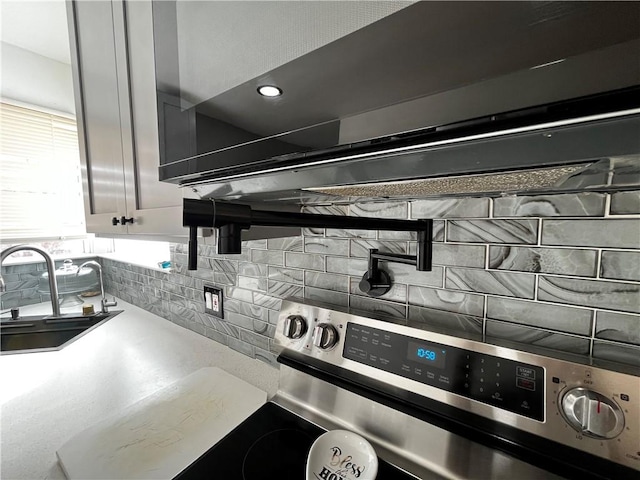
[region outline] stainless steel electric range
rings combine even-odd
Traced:
[[[178,478],[265,479],[305,479],[305,459],[314,440],[325,431],[338,428],[351,430],[367,438],[376,450],[380,463],[377,479],[444,478],[467,479],[640,478],[640,379],[637,369],[604,368],[570,359],[522,351],[484,339],[467,339],[397,323],[364,317],[307,301],[283,300],[274,342],[282,349],[278,359],[281,364],[278,394],[180,474]]]

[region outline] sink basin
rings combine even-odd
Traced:
[[[97,327],[119,313],[120,311],[105,314],[101,313],[85,316],[74,314],[68,314],[58,317],[52,317],[51,315],[25,316],[17,320],[0,320],[0,340],[2,353],[24,353],[38,351],[60,350],[82,335]]]

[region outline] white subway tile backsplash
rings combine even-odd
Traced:
[[[247,248],[252,249],[267,249],[268,245],[267,240],[265,239],[260,239],[258,240],[252,240],[245,242]]]
[[[236,313],[266,322],[269,322],[269,310],[260,306],[230,298],[226,298],[224,301],[224,310],[228,312],[232,312]],[[216,319],[216,317],[207,315],[208,318]]]
[[[205,331],[204,335],[209,338],[219,343],[224,345],[228,345],[228,337],[225,335],[212,328],[205,326]]]
[[[258,292],[253,292],[253,300],[254,304],[265,307],[266,308],[278,310],[281,308],[282,299],[287,297],[279,297],[275,296],[271,293],[267,294],[263,294]],[[282,292],[286,295],[290,294],[286,290],[288,284],[283,284],[279,287],[285,290]],[[300,292],[299,289],[291,292],[293,295],[299,296]],[[288,288],[293,288],[293,285],[288,285]],[[297,287],[298,289],[301,287]]]
[[[450,199],[440,199],[416,200],[411,202],[411,218],[416,219],[441,218],[472,218],[481,217],[485,218],[489,216],[489,210],[490,198],[452,198]]]
[[[362,312],[370,312],[376,315],[381,315],[403,320],[407,318],[407,306],[404,304],[376,299],[369,297],[351,295],[349,299],[349,307]]]
[[[314,270],[325,271],[325,258],[323,255],[315,254],[309,254],[290,252],[285,252],[285,266],[288,267],[300,268]]]
[[[250,331],[244,330],[240,330],[240,340],[241,340],[254,346],[255,347],[268,352],[269,346],[269,340],[267,336],[261,335]]]
[[[534,220],[449,220],[447,223],[447,233],[446,238],[448,242],[487,243],[528,244],[537,244],[538,221]]]
[[[228,342],[227,345],[231,348],[243,354],[252,358],[255,358],[255,346],[246,342],[242,340],[231,337],[227,337]]]
[[[636,207],[640,192],[622,192],[608,196],[594,193],[495,198],[457,198],[396,202],[310,207],[304,207],[307,212],[399,218],[437,218],[434,223],[433,271],[420,273],[412,266],[383,262],[379,263],[393,277],[392,291],[380,298],[366,297],[357,286],[367,267],[368,249],[377,248],[383,252],[415,254],[415,234],[408,232],[326,229],[304,229],[302,236],[245,243],[241,256],[216,255],[214,247],[201,248],[198,272],[186,270],[187,250],[183,244],[172,245],[172,272],[160,272],[102,259],[108,291],[174,322],[267,363],[276,366],[272,340],[282,298],[294,296],[336,304],[363,312],[380,314],[424,328],[428,326],[455,332],[481,334],[588,356],[591,349],[596,358],[636,364],[640,347],[640,208]],[[27,282],[30,277],[21,278],[17,268],[10,272],[3,267],[4,277],[23,289],[5,293],[1,299],[3,308],[41,298]],[[202,286],[206,284],[225,286],[225,319],[221,320],[203,313]],[[614,219],[605,215],[625,215]]]
[[[518,325],[507,322],[486,319],[486,335],[492,337],[501,338],[517,342],[583,355],[588,355],[590,346],[590,340],[584,337],[568,335],[522,325]]]
[[[284,238],[268,239],[267,242],[267,246],[269,250],[279,250],[294,251],[299,252],[303,251],[303,246],[302,237],[288,237]]]
[[[394,282],[410,285],[414,285],[436,287],[443,287],[444,267],[434,266],[431,271],[417,271],[415,267],[409,265],[385,262],[380,262],[380,266],[388,272]],[[366,272],[366,268],[362,273]]]
[[[243,288],[256,291],[267,292],[267,278],[249,277],[238,275],[236,281],[237,286]]]
[[[235,274],[231,273],[214,272],[213,276],[213,280],[215,284],[221,285],[225,285],[232,286],[236,285],[237,278]]]
[[[255,263],[273,265],[277,265],[281,266],[284,265],[284,255],[282,251],[276,250],[272,251],[262,250],[251,250],[251,261]]]
[[[279,365],[277,362],[277,356],[269,350],[264,350],[255,346],[255,358],[268,364],[277,369]]]
[[[634,365],[640,367],[640,347],[611,342],[600,341],[596,340],[593,345],[593,357],[606,360]]]
[[[493,269],[514,271],[595,277],[596,276],[597,250],[559,248],[529,247],[504,246],[490,245],[489,250],[489,268]]]
[[[603,251],[601,261],[600,276],[603,278],[636,281],[640,281],[640,251]]]
[[[619,192],[611,195],[610,215],[621,215],[640,214],[640,191],[630,191],[628,192]]]
[[[268,279],[274,281],[284,282],[299,285],[303,285],[304,281],[304,269],[294,269],[270,266],[268,268]]]
[[[607,311],[596,311],[596,322],[595,337],[601,339],[621,342],[634,344],[640,346],[640,315],[625,314]]]
[[[583,193],[572,195],[549,195],[527,196],[516,196],[502,197],[494,199],[493,218],[506,217],[549,217],[566,216],[570,217],[591,216],[603,216],[605,212],[605,195],[598,193]]]
[[[498,295],[530,299],[534,298],[535,277],[527,274],[505,272],[489,271],[477,269],[455,268],[451,267],[446,269],[446,275],[445,288],[454,289]]]
[[[339,256],[349,256],[350,240],[344,239],[334,239],[314,236],[312,237],[304,237],[304,251],[307,253],[314,253],[329,254]]]
[[[253,303],[253,292],[249,290],[244,289],[235,287],[229,287],[225,289],[226,296],[237,300],[241,302]]]
[[[629,312],[640,313],[640,284],[579,279],[541,276],[539,280],[538,299],[546,301],[573,305],[577,305]]]
[[[372,217],[383,218],[404,219],[408,219],[408,204],[405,202],[390,202],[386,203],[382,202],[371,202],[371,203],[355,204],[349,207],[349,216]]]
[[[239,275],[259,277],[263,277],[267,276],[268,269],[268,265],[248,262],[239,262],[238,273]]]
[[[301,286],[287,283],[270,280],[268,282],[268,291],[269,295],[278,298],[299,297],[303,297],[303,287]],[[254,293],[254,302],[258,303],[256,299],[256,295]]]
[[[344,275],[339,275],[316,272],[306,270],[304,282],[305,286],[309,286],[326,290],[331,290],[341,292],[349,292],[349,277]]]
[[[478,335],[482,335],[483,325],[483,318],[474,316],[434,309],[415,306],[409,306],[409,316],[408,324],[411,326],[418,326],[429,327],[443,330],[443,333],[450,333],[458,332],[467,334],[472,333]]]
[[[485,263],[486,245],[472,245],[444,243],[435,243],[433,246],[433,264],[438,265],[482,268],[484,268]],[[415,255],[415,250],[410,253]]]
[[[562,220],[547,219],[543,220],[542,239],[542,245],[555,245],[589,247],[618,248],[640,249],[640,218],[636,219],[616,219]]]
[[[486,319],[500,320],[570,333],[586,336],[591,335],[593,314],[591,310],[551,304],[488,296]]]
[[[438,310],[442,310],[479,317],[483,317],[484,311],[484,296],[475,294],[449,290],[413,286],[409,286],[408,304],[412,305],[416,305]]]
[[[311,287],[305,287],[304,292],[304,298],[306,299],[324,302],[340,306],[347,307],[349,306],[349,295],[345,293],[341,293],[334,291],[327,290]]]

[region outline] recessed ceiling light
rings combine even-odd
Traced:
[[[264,85],[259,87],[258,88],[257,90],[260,95],[267,97],[275,97],[279,96],[283,93],[281,89],[275,86],[269,85]]]

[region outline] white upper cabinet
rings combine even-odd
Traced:
[[[182,226],[182,192],[177,186],[159,182],[158,177],[159,156],[152,17],[151,3],[147,1],[126,2],[118,1],[68,1],[68,12],[74,85],[83,177],[84,198],[88,232],[105,235],[131,235],[167,237],[186,236],[187,232]]]

